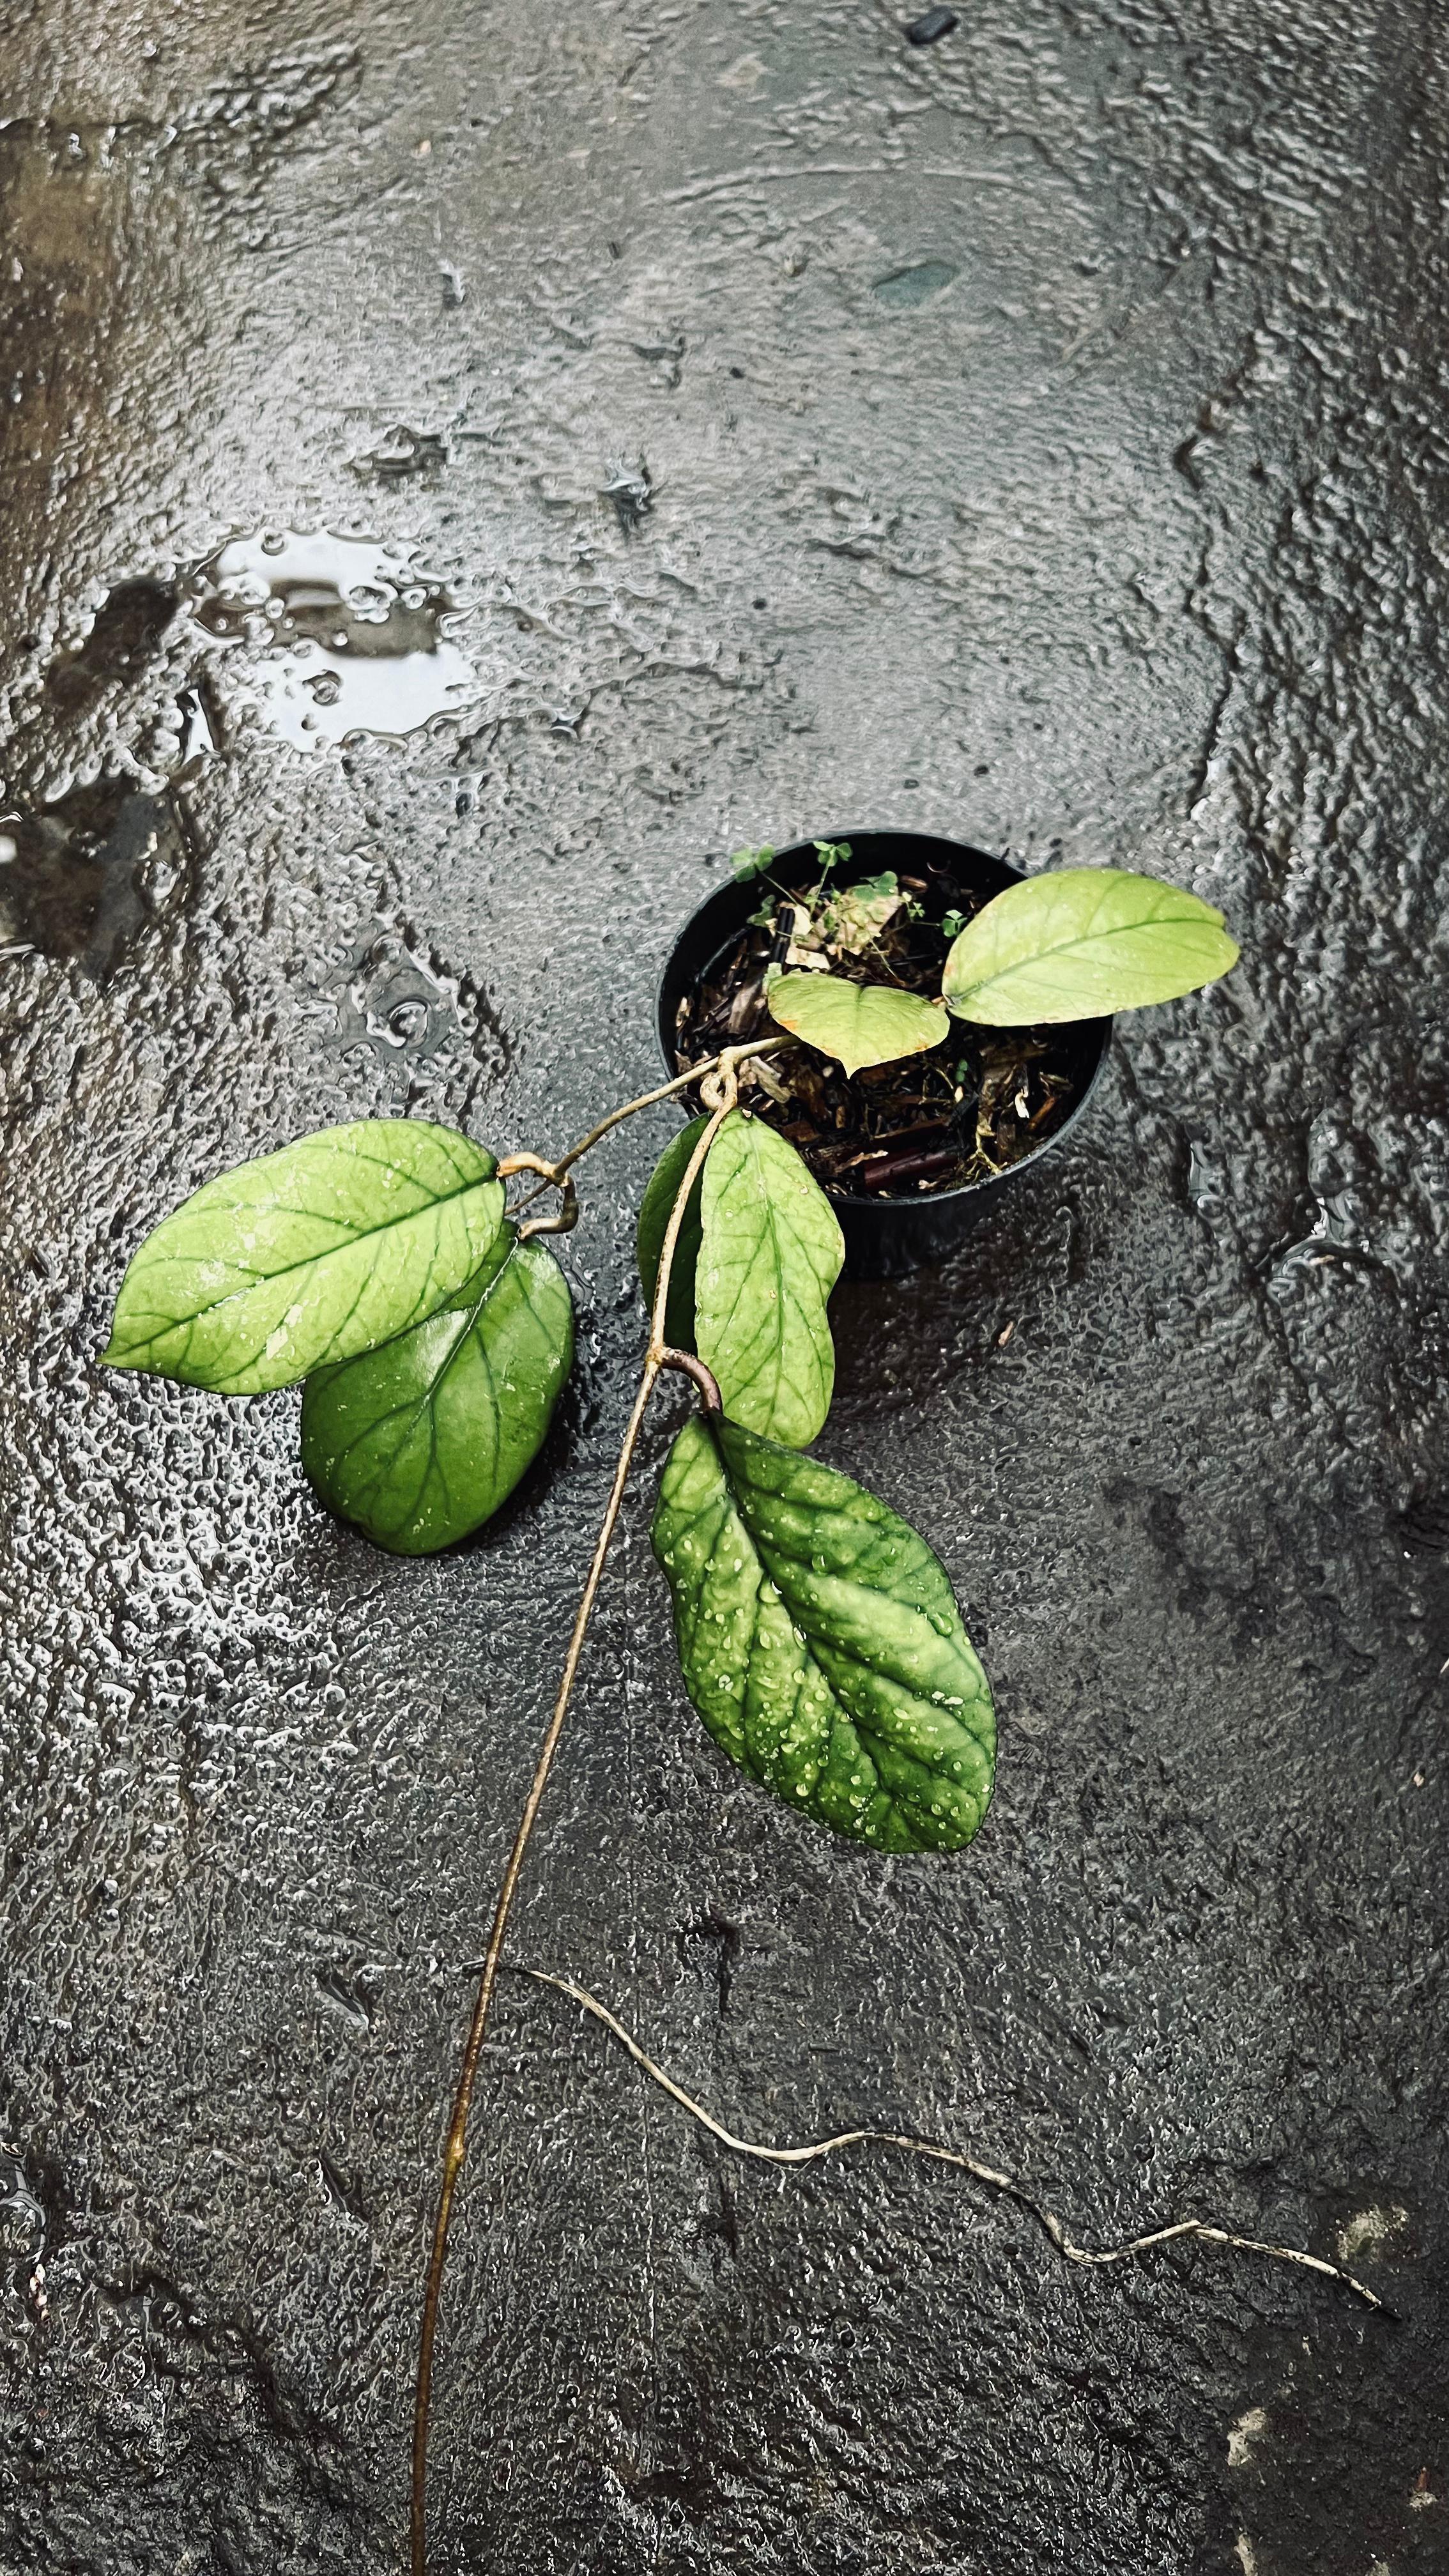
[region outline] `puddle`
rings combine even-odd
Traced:
[[[141,870],[153,873],[158,862],[178,868],[184,856],[169,802],[138,790],[133,781],[109,779],[77,790],[31,814],[0,814],[0,951],[36,950],[54,959],[75,960],[97,981],[104,980],[135,931],[145,922],[159,887],[142,888]]]
[[[399,739],[462,709],[476,692],[474,666],[453,637],[463,611],[443,587],[413,567],[412,549],[392,550],[372,538],[335,536],[325,532],[268,534],[232,541],[201,567],[189,587],[192,613],[204,631],[236,655],[237,666],[221,674],[240,692],[243,681],[253,695],[257,720],[300,750],[340,743],[357,734]]]

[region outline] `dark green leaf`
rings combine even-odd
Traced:
[[[694,1419],[679,1433],[664,1472],[652,1540],[673,1594],[676,1632],[686,1687],[709,1732],[734,1761],[782,1798],[837,1831],[887,1851],[953,1850],[971,1841],[985,1812],[994,1775],[995,1723],[989,1684],[967,1637],[946,1573],[930,1549],[895,1513],[844,1475],[731,1424]]]
[[[636,1244],[638,1265],[646,1301],[652,1308],[666,1229],[689,1160],[708,1121],[703,1115],[690,1122],[666,1147],[645,1191],[638,1222]],[[676,1244],[667,1303],[666,1337],[672,1348],[695,1352],[695,1276],[701,1236],[701,1175],[697,1176],[689,1195]]]
[[[481,1271],[446,1308],[381,1347],[308,1377],[303,1396],[301,1434],[304,1469],[322,1501],[387,1549],[407,1556],[431,1552],[467,1534],[494,1514],[537,1453],[573,1358],[573,1323],[569,1288],[557,1264],[538,1242],[519,1243],[514,1225],[506,1223]]]
[[[766,985],[767,1006],[776,1021],[804,1042],[839,1061],[849,1077],[861,1069],[922,1052],[940,1043],[950,1028],[947,1014],[938,1006],[904,990],[806,971],[783,974]]]
[[[319,1366],[364,1351],[433,1312],[476,1271],[499,1233],[504,1197],[493,1155],[452,1130],[420,1121],[380,1119],[325,1129],[207,1183],[147,1236],[124,1276],[104,1360],[228,1393],[253,1394],[292,1384]]]
[[[1012,885],[987,904],[957,937],[948,955],[943,980],[944,999],[954,1014],[981,1024],[1019,1026],[1094,1017],[1178,997],[1220,977],[1236,962],[1240,950],[1223,928],[1223,914],[1190,893],[1146,876],[1115,870],[1076,869],[1045,873]]]
[[[701,1241],[695,1277],[696,1349],[719,1384],[726,1410],[734,1420],[795,1448],[812,1441],[828,1414],[834,1379],[834,1350],[825,1307],[843,1261],[843,1238],[830,1204],[792,1147],[771,1128],[734,1110],[723,1122],[706,1160],[701,1198]]]

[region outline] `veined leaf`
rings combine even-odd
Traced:
[[[970,921],[949,950],[943,980],[944,999],[957,1016],[984,1024],[1018,1026],[1095,1017],[1178,997],[1224,975],[1240,956],[1219,911],[1183,889],[1126,871],[1079,869],[1040,874],[1004,889]]]
[[[504,1193],[492,1154],[452,1130],[419,1121],[380,1119],[327,1128],[212,1180],[157,1226],[135,1254],[123,1278],[104,1361],[229,1393],[252,1394],[292,1384],[319,1366],[364,1351],[433,1312],[479,1268],[502,1223]]]
[[[774,1020],[805,1042],[842,1063],[848,1077],[865,1067],[892,1061],[932,1048],[948,1034],[949,1020],[939,1006],[905,990],[808,972],[782,974],[767,989],[767,1004]]]
[[[726,1412],[736,1422],[796,1448],[814,1439],[828,1413],[834,1383],[834,1348],[825,1307],[843,1262],[843,1238],[830,1204],[792,1147],[771,1128],[734,1110],[725,1118],[706,1159],[701,1197],[701,1241],[695,1280],[695,1348],[719,1384]]]
[[[354,1359],[309,1375],[303,1394],[301,1434],[303,1468],[322,1501],[384,1548],[406,1556],[433,1552],[480,1526],[505,1501],[541,1446],[573,1356],[573,1320],[569,1286],[553,1257],[537,1242],[520,1243],[514,1225],[506,1222],[479,1272],[446,1308],[397,1337]]]
[[[966,1635],[946,1573],[926,1543],[885,1505],[838,1472],[730,1423],[695,1419],[679,1433],[666,1465],[652,1536],[672,1592],[677,1640],[686,1687],[711,1736],[736,1763],[782,1798],[837,1831],[886,1851],[955,1850],[971,1840],[985,1812],[994,1777],[995,1723],[989,1683]]]
[[[680,1185],[696,1145],[709,1120],[704,1115],[694,1119],[667,1144],[647,1187],[641,1205],[636,1238],[637,1261],[646,1302],[652,1308],[665,1234]],[[683,1214],[672,1263],[665,1329],[667,1340],[674,1349],[695,1352],[695,1278],[701,1235],[702,1173],[697,1175]]]

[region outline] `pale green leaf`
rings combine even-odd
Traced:
[[[792,1806],[844,1834],[886,1851],[955,1850],[971,1840],[985,1812],[994,1775],[995,1723],[989,1684],[966,1634],[946,1573],[928,1546],[886,1505],[834,1470],[731,1424],[695,1419],[679,1433],[664,1472],[652,1539],[673,1595],[676,1634],[686,1687],[709,1732],[735,1762]]]
[[[701,1197],[701,1244],[695,1273],[696,1349],[720,1386],[725,1409],[734,1421],[797,1448],[814,1439],[828,1413],[834,1381],[834,1349],[825,1307],[843,1262],[843,1238],[830,1204],[792,1147],[769,1127],[734,1110],[723,1122],[706,1160]]]
[[[652,1175],[641,1204],[636,1237],[637,1261],[646,1300],[652,1308],[665,1235],[682,1179],[708,1118],[696,1117],[669,1142]],[[702,1171],[695,1179],[682,1218],[671,1269],[665,1328],[666,1340],[673,1348],[694,1352],[696,1268],[701,1238]]]
[[[1081,869],[1045,873],[1010,886],[984,907],[962,931],[949,952],[943,979],[944,998],[953,1014],[981,1024],[1017,1026],[1091,1018],[1178,997],[1222,976],[1235,964],[1240,950],[1224,929],[1222,914],[1189,892],[1155,879],[1124,871]]]
[[[941,1008],[917,995],[893,987],[860,983],[806,971],[779,976],[767,989],[767,1006],[777,1023],[819,1051],[840,1061],[848,1076],[867,1066],[889,1062],[930,1049],[948,1035],[949,1021]]]
[[[416,1556],[448,1545],[488,1520],[510,1493],[540,1448],[573,1357],[573,1318],[568,1284],[553,1257],[537,1242],[520,1243],[514,1225],[506,1222],[480,1271],[444,1309],[378,1348],[309,1376],[302,1396],[301,1439],[303,1468],[324,1503],[392,1552]]]
[[[104,1361],[229,1393],[252,1394],[291,1384],[319,1366],[362,1352],[435,1311],[479,1268],[500,1229],[504,1198],[493,1155],[453,1130],[420,1121],[380,1119],[327,1128],[212,1180],[157,1226],[134,1255],[122,1282]]]

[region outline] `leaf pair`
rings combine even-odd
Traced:
[[[1240,954],[1217,910],[1181,888],[1126,871],[1079,869],[1045,873],[1008,886],[958,932],[946,957],[940,1005],[899,989],[803,973],[781,975],[768,985],[768,1007],[780,1026],[843,1064],[847,1074],[929,1049],[948,1033],[947,1013],[979,1024],[1020,1027],[1098,1017],[1179,997],[1227,973]]]
[[[771,1128],[734,1110],[722,1123],[685,1207],[671,1270],[665,1330],[672,1346],[697,1353],[717,1380],[727,1415],[747,1428],[797,1448],[813,1441],[828,1415],[834,1384],[834,1347],[825,1308],[843,1263],[843,1237],[828,1200],[791,1146]],[[669,1216],[706,1120],[700,1118],[671,1141],[654,1172],[641,1207],[636,1248],[645,1292],[652,1304]]]
[[[573,1355],[572,1313],[567,1285],[555,1262],[506,1223],[494,1156],[462,1135],[426,1122],[383,1119],[326,1129],[210,1182],[154,1230],[129,1264],[104,1360],[231,1394],[256,1394],[306,1380],[302,1425],[304,1467],[322,1500],[397,1553],[423,1553],[463,1535],[495,1511],[539,1448]]]

